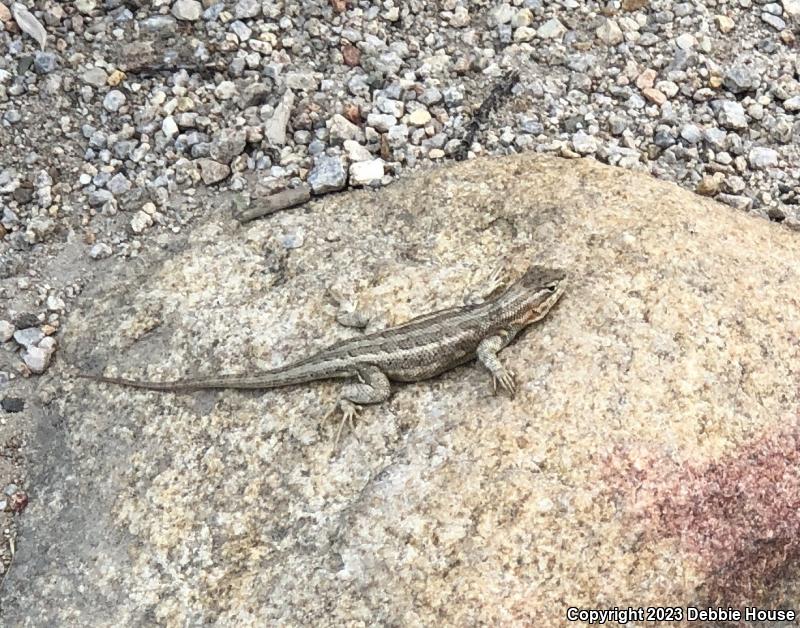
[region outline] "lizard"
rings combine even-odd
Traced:
[[[524,274],[502,291],[496,290],[483,302],[457,306],[421,315],[397,326],[340,341],[315,354],[280,367],[255,373],[200,377],[161,382],[83,374],[77,376],[106,383],[164,392],[180,392],[204,389],[269,389],[331,379],[354,380],[342,387],[337,401],[324,420],[340,408],[343,416],[336,437],[337,443],[345,421],[352,427],[354,418],[365,404],[378,404],[387,400],[392,392],[390,382],[415,382],[432,378],[476,358],[490,373],[495,394],[498,386],[513,396],[516,391],[515,377],[500,361],[498,355],[523,329],[546,316],[564,292],[566,275],[563,270],[531,265]]]

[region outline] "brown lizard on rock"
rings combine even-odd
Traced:
[[[390,381],[413,382],[431,378],[476,358],[491,373],[495,392],[498,384],[512,396],[516,389],[514,378],[498,359],[498,352],[510,343],[521,330],[544,317],[563,294],[566,275],[564,271],[534,265],[502,292],[478,304],[458,306],[422,315],[398,326],[338,342],[316,354],[281,367],[257,373],[201,377],[164,382],[86,375],[79,376],[102,382],[158,391],[177,392],[205,389],[267,389],[329,379],[349,379],[356,380],[343,386],[338,401],[326,418],[339,408],[343,411],[343,419],[336,436],[337,442],[345,420],[351,424],[361,405],[384,402],[390,395]]]

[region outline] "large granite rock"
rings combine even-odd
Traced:
[[[548,317],[501,354],[521,383],[516,399],[491,395],[487,374],[473,365],[429,382],[400,386],[388,404],[368,409],[331,460],[333,426],[318,423],[337,393],[333,383],[258,393],[228,391],[176,395],[145,392],[70,379],[68,367],[42,378],[42,426],[35,437],[32,500],[23,518],[18,552],[3,593],[7,625],[358,625],[561,625],[569,606],[593,608],[659,605],[800,604],[792,567],[800,554],[800,418],[800,236],[652,178],[583,161],[565,161],[529,156],[470,162],[409,178],[379,192],[363,191],[322,199],[241,228],[218,217],[196,229],[185,248],[133,276],[100,278],[65,329],[62,363],[156,378],[273,366],[356,332],[337,326],[329,288],[357,298],[362,308],[385,313],[384,324],[460,302],[470,285],[500,264],[517,273],[533,261],[565,267],[572,273],[568,293]]]

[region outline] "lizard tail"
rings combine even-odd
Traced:
[[[305,383],[316,380],[349,376],[347,372],[329,372],[325,373],[309,372],[305,369],[291,368],[249,375],[223,375],[215,377],[201,377],[159,382],[115,377],[98,376],[86,374],[76,374],[79,378],[92,380],[98,382],[149,390],[171,392],[186,392],[204,389],[267,389]]]

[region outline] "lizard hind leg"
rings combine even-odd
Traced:
[[[338,409],[342,410],[342,419],[338,428],[334,444],[335,452],[341,433],[346,421],[350,426],[351,430],[354,430],[354,420],[360,411],[362,405],[381,403],[390,397],[391,389],[390,382],[386,376],[378,367],[359,367],[358,373],[359,382],[346,385],[342,388],[337,402],[324,418],[323,423]]]

